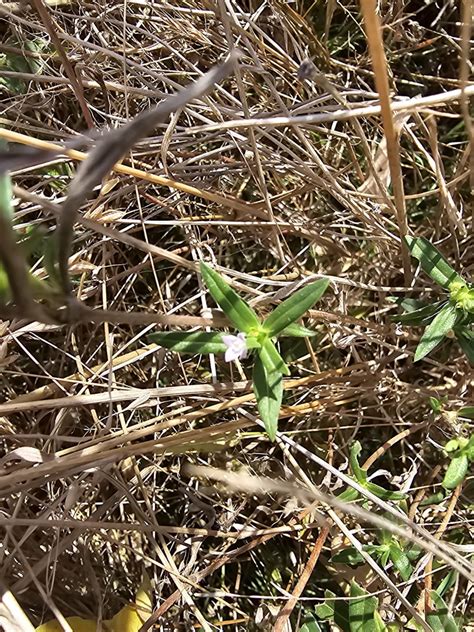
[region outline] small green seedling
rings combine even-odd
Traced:
[[[464,481],[468,471],[470,463],[474,462],[474,433],[469,438],[461,437],[448,441],[444,448],[445,452],[451,460],[442,482],[442,487],[446,490],[450,491],[454,489]]]
[[[404,299],[398,302],[405,310],[404,314],[395,318],[397,322],[408,325],[426,327],[415,352],[414,362],[419,361],[430,353],[452,331],[471,364],[474,364],[474,332],[472,326],[474,322],[474,286],[461,277],[450,265],[440,252],[427,240],[423,238],[415,238],[407,236],[405,240],[413,257],[419,261],[423,270],[439,285],[450,293],[447,298],[428,305],[422,302],[411,299]]]
[[[182,353],[203,354],[224,353],[226,362],[246,358],[249,352],[255,351],[255,358],[253,370],[253,385],[259,412],[270,440],[275,440],[283,390],[282,377],[291,374],[274,343],[275,339],[282,336],[305,337],[315,334],[296,322],[319,300],[328,287],[329,281],[324,279],[308,284],[282,303],[262,322],[252,308],[230,286],[221,275],[201,261],[200,268],[202,277],[211,295],[238,331],[237,336],[218,332],[163,332],[150,335],[150,339],[161,346]]]
[[[406,494],[396,491],[388,490],[368,480],[367,470],[360,466],[358,458],[362,449],[361,443],[357,440],[351,447],[350,451],[349,462],[351,471],[354,478],[358,483],[362,487],[382,500],[400,501],[406,498]],[[361,494],[355,489],[351,487],[348,488],[338,496],[339,500],[350,502],[357,500]]]
[[[381,530],[378,539],[380,543],[376,544],[362,545],[362,551],[366,553],[379,562],[379,564],[385,569],[391,562],[403,581],[408,581],[413,573],[413,567],[411,562],[417,559],[421,555],[421,550],[403,543],[392,534],[385,530]],[[353,546],[349,546],[334,554],[331,558],[331,562],[347,564],[352,567],[357,567],[367,562],[362,552]]]

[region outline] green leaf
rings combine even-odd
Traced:
[[[297,337],[301,338],[308,337],[316,336],[316,332],[313,331],[297,323],[292,323],[286,327],[280,332],[279,337]]]
[[[443,492],[439,492],[435,494],[433,494],[424,499],[420,502],[420,507],[439,504],[445,500],[445,493]]]
[[[378,611],[374,611],[374,618],[375,628],[376,632],[388,632],[388,629]]]
[[[429,593],[436,609],[426,614],[426,622],[430,625],[434,632],[461,632],[454,618],[449,611],[447,605],[439,594],[434,590]]]
[[[344,549],[331,556],[331,561],[334,563],[341,563],[346,564],[352,566],[356,566],[361,564],[365,562],[365,559],[360,551],[354,547],[351,546]],[[378,547],[374,545],[373,549],[378,549]]]
[[[321,628],[314,617],[311,615],[305,615],[303,625],[299,628],[299,632],[322,632]]]
[[[269,337],[274,337],[284,330],[291,324],[298,320],[302,315],[316,303],[326,290],[329,284],[329,280],[325,279],[321,279],[302,288],[278,306],[274,310],[263,323],[263,327]]]
[[[458,412],[458,416],[470,419],[474,419],[474,406],[466,406],[461,408]]]
[[[399,297],[391,296],[386,298],[388,301],[397,305],[403,309],[406,313],[413,312],[427,306],[426,302],[422,300],[418,299],[403,297]]]
[[[437,595],[443,598],[444,594],[455,584],[458,577],[457,571],[451,571],[447,573],[447,574],[439,584],[436,589]]]
[[[390,558],[404,582],[409,580],[413,572],[413,568],[408,557],[405,553],[400,547],[397,543],[393,542],[389,548],[390,554]]]
[[[376,632],[376,625],[374,619],[374,614],[377,608],[378,604],[377,598],[371,596],[354,581],[351,584],[349,606],[349,626],[350,632]]]
[[[282,374],[276,371],[269,371],[258,355],[255,360],[253,375],[253,386],[259,413],[271,442],[275,440],[278,427],[278,422],[283,393]]]
[[[11,179],[8,173],[0,174],[0,214],[6,218],[10,223],[13,219],[12,190]],[[4,150],[6,143],[0,141],[0,148]]]
[[[429,241],[422,237],[414,238],[406,235],[405,240],[411,253],[420,263],[424,271],[438,284],[447,289],[454,282],[465,283],[461,276],[454,270],[443,256]]]
[[[359,497],[359,492],[355,489],[351,487],[347,487],[342,493],[337,496],[338,500],[340,500],[344,502],[352,502],[358,499]]]
[[[467,454],[461,454],[461,455],[453,458],[450,463],[447,470],[442,483],[443,488],[447,490],[453,490],[463,481],[467,474],[469,462]]]
[[[429,401],[431,408],[434,413],[439,414],[442,412],[443,408],[443,402],[437,398],[433,397],[429,397]]]
[[[382,500],[400,501],[406,498],[406,494],[400,491],[388,490],[372,482],[365,483],[365,488],[370,492],[375,495]]]
[[[149,335],[149,340],[161,346],[177,352],[195,354],[225,353],[227,347],[222,340],[222,334],[215,332],[182,332],[174,331],[172,332],[161,332]]]
[[[416,326],[423,326],[430,322],[432,318],[447,301],[439,301],[431,305],[425,306],[417,310],[408,312],[404,314],[393,316],[392,321],[402,324]]]
[[[11,299],[11,293],[9,281],[8,276],[2,265],[0,263],[0,302],[4,303],[4,304],[8,303]]]
[[[474,332],[466,327],[459,328],[455,328],[455,334],[459,344],[467,357],[471,365],[474,365]]]
[[[430,353],[442,340],[446,335],[454,326],[458,317],[458,311],[455,305],[449,303],[442,309],[430,324],[426,328],[421,338],[416,350],[414,360],[416,362],[420,360]]]
[[[350,456],[349,458],[351,470],[356,479],[360,484],[365,485],[367,478],[367,471],[361,468],[359,464],[358,458],[362,450],[361,442],[355,441],[350,449]]]
[[[323,620],[329,620],[333,619],[334,615],[334,607],[325,602],[320,604],[315,607],[315,611],[319,619]]]
[[[278,372],[284,375],[290,375],[290,371],[278,351],[273,342],[268,338],[261,342],[261,348],[257,351],[268,372]]]
[[[203,279],[211,295],[227,316],[239,331],[247,333],[253,330],[257,330],[261,327],[260,322],[256,314],[253,310],[230,286],[223,278],[222,276],[203,262],[200,262],[200,268]]]

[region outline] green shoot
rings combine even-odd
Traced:
[[[405,240],[413,256],[419,261],[422,268],[431,278],[448,293],[445,299],[428,305],[412,299],[396,300],[406,312],[394,319],[399,323],[414,326],[424,326],[425,330],[416,349],[414,359],[416,363],[429,354],[453,331],[458,342],[471,363],[474,364],[474,334],[472,327],[474,320],[474,287],[460,276],[450,265],[440,252],[427,240],[423,238],[406,237]]]

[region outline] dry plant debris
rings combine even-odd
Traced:
[[[417,364],[413,358],[423,330],[392,320],[401,310],[391,299],[437,303],[443,293],[402,246],[405,234],[430,240],[464,279],[473,280],[473,134],[468,101],[474,94],[470,71],[472,1],[397,2],[210,0],[98,2],[38,0],[0,4],[0,138],[9,143],[9,159],[1,158],[13,181],[15,235],[22,240],[63,227],[61,283],[69,299],[53,313],[42,300],[31,301],[26,274],[2,217],[2,264],[16,282],[9,287],[17,302],[0,304],[1,551],[2,627],[24,629],[73,616],[107,622],[135,597],[145,568],[153,584],[153,610],[141,630],[416,630],[467,629],[474,624],[469,589],[473,576],[473,487],[470,475],[474,375],[468,358],[451,335]],[[309,279],[329,278],[332,289],[304,320],[316,337],[282,340],[280,351],[292,370],[284,389],[276,442],[269,442],[258,417],[248,360],[228,365],[222,355],[180,355],[151,344],[147,336],[157,330],[226,328],[228,321],[212,302],[199,275],[199,261],[211,262],[262,317]],[[238,48],[240,55],[200,98],[177,100]],[[102,144],[132,121],[148,123],[119,147]],[[49,277],[43,254],[31,251],[30,273],[41,282]],[[59,318],[62,308],[81,304],[81,311]],[[362,603],[366,618],[356,627]],[[149,120],[154,107],[164,116]]]

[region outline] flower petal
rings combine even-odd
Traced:
[[[225,354],[225,360],[226,362],[230,362],[234,360],[238,357],[238,353],[236,353],[235,349],[229,347],[226,351]]]

